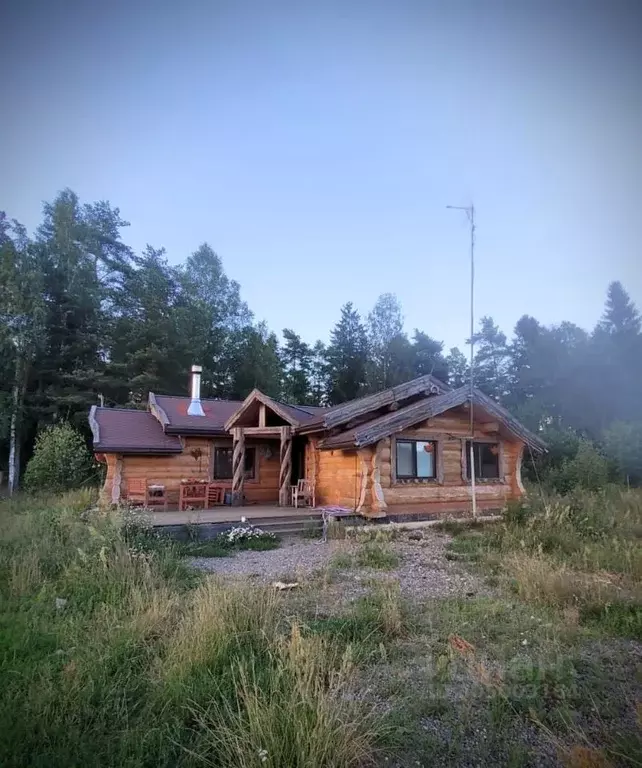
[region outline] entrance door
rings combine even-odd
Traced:
[[[295,436],[293,439],[292,454],[292,465],[291,484],[296,485],[299,479],[305,479],[305,449],[306,439],[304,438]]]

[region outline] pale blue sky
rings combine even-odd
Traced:
[[[352,300],[364,315],[381,292],[394,291],[402,302],[409,332],[416,326],[449,345],[463,345],[468,326],[468,237],[465,217],[444,207],[475,202],[478,212],[476,317],[490,313],[507,333],[524,312],[550,324],[567,319],[589,328],[599,319],[608,282],[618,278],[642,307],[642,252],[639,233],[642,208],[642,64],[642,9],[637,2],[507,2],[326,2],[36,3],[27,1],[1,11],[3,92],[0,137],[0,207],[32,229],[39,222],[41,203],[68,185],[85,201],[109,199],[132,224],[124,239],[139,251],[147,243],[165,247],[171,262],[181,261],[204,240],[214,246],[257,317],[276,330],[291,326],[309,341],[326,339],[344,301]]]

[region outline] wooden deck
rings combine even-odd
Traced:
[[[251,505],[242,507],[220,506],[206,510],[170,511],[153,511],[151,517],[155,526],[209,523],[221,524],[240,523],[243,516],[248,523],[258,524],[269,521],[291,521],[307,519],[321,519],[322,509],[285,507],[274,505]],[[452,516],[463,517],[472,516],[472,509],[470,503],[440,503],[389,505],[386,511],[388,518],[378,518],[377,522],[390,522],[417,519],[433,519]],[[478,500],[477,509],[480,514],[501,509],[503,505],[493,500]],[[354,517],[361,517],[356,512]]]
[[[262,521],[273,520],[292,520],[308,518],[321,518],[322,512],[311,508],[282,507],[275,505],[253,505],[238,507],[227,506],[204,510],[168,511],[155,511],[151,513],[154,526],[195,524],[204,523],[240,523],[242,517],[249,523],[258,524]]]

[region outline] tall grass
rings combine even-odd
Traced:
[[[266,589],[245,586],[231,587],[214,579],[202,580],[182,564],[178,550],[169,543],[136,536],[117,515],[86,512],[93,499],[85,492],[57,498],[27,498],[0,503],[0,763],[4,766],[185,766],[208,764],[218,766],[357,766],[373,753],[374,727],[351,693],[351,651],[326,637],[301,637],[297,625],[288,620],[280,597]]]
[[[577,491],[566,496],[533,496],[526,501],[508,506],[503,523],[472,533],[463,532],[453,545],[455,550],[481,556],[482,560],[508,576],[519,595],[525,599],[563,608],[575,608],[580,620],[618,634],[642,638],[642,492],[613,488],[597,493]]]

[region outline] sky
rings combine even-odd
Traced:
[[[171,263],[180,263],[205,240],[216,250],[253,312],[273,329],[294,328],[307,342],[327,338],[347,300],[365,315],[382,292],[394,292],[402,303],[407,331],[418,328],[451,346],[464,344],[469,328],[469,230],[465,214],[445,207],[475,204],[477,220],[475,318],[490,314],[508,335],[521,314],[531,314],[546,325],[568,320],[590,329],[601,317],[608,282],[619,279],[642,309],[642,251],[639,232],[642,206],[642,6],[634,0],[531,0],[291,2],[194,2],[41,2],[8,0],[0,11],[3,118],[0,122],[0,208],[33,230],[39,223],[43,203],[68,186],[85,202],[108,199],[130,223],[123,240],[139,252],[148,244],[165,247]]]

